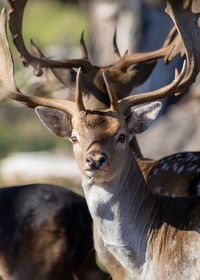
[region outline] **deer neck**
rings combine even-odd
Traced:
[[[156,223],[159,210],[156,201],[156,197],[148,189],[141,173],[132,155],[130,149],[127,153],[126,159],[119,175],[113,180],[102,185],[97,185],[86,177],[83,178],[83,187],[89,209],[98,230],[107,248],[118,260],[125,267],[132,272],[136,269],[140,269],[145,262],[145,256],[149,230],[152,222]]]

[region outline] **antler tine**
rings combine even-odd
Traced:
[[[20,92],[9,92],[9,98],[10,98],[24,104],[25,105],[30,108],[34,108],[33,109],[39,106],[42,106],[51,108],[63,111],[67,113],[68,115],[72,116],[75,114],[76,110],[76,104],[72,101],[65,100],[61,99],[53,99],[41,97],[37,97],[27,96],[23,94]]]
[[[0,17],[0,56],[1,60],[0,67],[0,84],[5,93],[6,96],[10,98],[18,101],[24,104],[29,107],[34,108],[38,106],[44,106],[64,111],[70,115],[73,116],[76,111],[76,106],[74,102],[60,99],[52,99],[40,97],[32,97],[24,95],[17,89],[13,70],[13,62],[12,57],[8,43],[7,36],[6,28],[7,24],[7,19],[5,9],[2,9]]]
[[[157,59],[162,58],[164,58],[165,63],[167,63],[171,61],[173,57],[180,53],[182,56],[185,52],[185,51],[182,43],[180,37],[179,37],[175,28],[172,28],[172,29],[169,34],[163,45],[160,49],[154,51],[139,53],[135,53],[130,55],[126,55],[120,60],[116,66],[120,68],[121,69],[126,69],[133,64],[148,61]]]
[[[178,91],[178,86],[183,79],[186,73],[187,69],[186,65],[187,65],[186,61],[184,61],[182,69],[180,73],[170,84],[163,87],[157,90],[145,93],[141,93],[136,95],[126,97],[119,101],[119,111],[125,113],[127,112],[130,107],[144,103],[145,103],[158,100],[166,97],[172,95],[176,94]],[[175,75],[176,77],[176,72]]]
[[[177,34],[177,31],[175,26],[173,26],[168,35],[165,41],[166,42],[164,42],[162,47],[168,46],[173,40]]]
[[[115,27],[113,38],[113,47],[114,51],[115,59],[116,62],[121,59],[121,56],[118,48],[116,35],[117,31],[117,28]]]
[[[75,59],[58,61],[49,59],[44,57],[37,57],[31,54],[30,53],[27,49],[24,42],[22,34],[22,30],[23,16],[25,7],[28,0],[16,0],[18,1],[9,0],[10,6],[11,7],[10,14],[9,25],[15,46],[21,55],[25,60],[26,65],[27,64],[31,64],[35,70],[36,70],[38,75],[42,75],[42,68],[50,67],[55,68],[64,68],[79,67],[86,68],[90,67],[90,62],[86,60],[82,59]]]
[[[43,53],[40,49],[35,43],[32,38],[30,41],[30,42],[33,50],[36,55],[38,55],[38,57],[45,57]]]
[[[80,41],[81,50],[83,58],[85,59],[89,59],[88,52],[85,42],[84,37],[84,29],[81,34]]]
[[[164,61],[166,64],[168,63],[179,53],[182,58],[185,54],[185,49],[181,39],[175,25],[171,30],[168,36],[163,45],[163,49],[164,47],[168,47],[168,49],[164,57]]]
[[[112,111],[118,111],[118,101],[116,96],[112,90],[111,89],[107,80],[105,72],[102,73],[103,77],[106,87],[110,100],[110,108],[107,110]]]
[[[79,68],[76,76],[76,88],[75,99],[78,111],[80,112],[81,111],[85,111],[85,108],[83,103],[82,92],[80,82],[81,68]]]

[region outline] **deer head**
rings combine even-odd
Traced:
[[[8,77],[12,73],[12,78],[9,78],[9,84],[3,75],[2,78],[2,82],[10,93],[10,97],[24,103],[28,106],[34,108],[41,106],[48,108],[42,108],[40,107],[36,109],[38,115],[50,130],[60,136],[65,137],[69,137],[74,130],[79,131],[77,125],[81,130],[89,117],[91,123],[95,124],[96,133],[99,135],[101,128],[112,131],[114,136],[122,126],[125,134],[125,132],[131,135],[143,131],[151,122],[150,120],[154,119],[157,114],[160,107],[159,103],[142,106],[133,110],[133,113],[130,113],[130,107],[160,99],[169,95],[175,94],[182,88],[192,83],[199,70],[194,56],[191,50],[186,43],[185,45],[187,56],[187,64],[183,63],[183,68],[180,74],[176,76],[175,80],[170,84],[158,90],[151,92],[123,98],[119,102],[116,96],[112,91],[104,74],[103,76],[106,89],[110,97],[110,108],[100,111],[101,118],[96,116],[94,112],[92,113],[86,109],[82,97],[80,82],[80,70],[77,76],[76,93],[76,103],[71,101],[55,99],[49,99],[38,97],[29,97],[22,94],[17,88],[14,81],[12,59],[9,51],[9,47],[7,43],[6,34],[2,26],[2,33],[1,37],[2,45],[2,56],[7,58],[3,61],[7,63],[2,64],[2,73],[4,72],[8,73]],[[176,20],[180,18],[176,15],[175,21],[178,28],[180,29],[183,24],[180,20]],[[97,165],[102,164],[106,167],[106,159],[101,156]],[[5,24],[5,15],[3,12],[1,22],[3,27]],[[188,21],[192,28],[196,27],[192,21]],[[86,133],[91,133],[95,135],[94,129],[92,133],[90,128]],[[87,159],[88,164],[94,165],[90,159]],[[173,7],[174,14],[176,14],[176,7]],[[114,133],[113,131],[113,126],[117,129]],[[195,49],[195,54],[198,54],[198,50]],[[194,46],[197,41],[193,41]],[[100,123],[100,118],[104,125]],[[4,71],[6,67],[8,71]],[[83,135],[83,131],[79,134]],[[80,164],[82,169],[83,164]],[[125,138],[128,136],[124,134]]]
[[[12,36],[15,45],[23,59],[25,65],[30,65],[34,68],[34,72],[38,75],[42,74],[42,69],[46,68],[50,68],[54,74],[65,86],[69,86],[66,78],[69,71],[74,82],[76,73],[74,69],[75,68],[81,67],[82,71],[81,80],[83,95],[83,102],[86,109],[101,110],[109,107],[110,103],[103,77],[103,73],[105,73],[109,81],[110,87],[119,100],[125,96],[128,96],[134,87],[140,85],[148,78],[155,66],[158,58],[163,58],[166,63],[170,62],[177,54],[185,55],[185,50],[180,37],[175,27],[172,29],[162,47],[156,51],[144,53],[127,54],[129,53],[127,52],[121,57],[117,44],[116,28],[113,37],[113,46],[115,57],[115,62],[111,65],[102,67],[93,65],[92,64],[89,59],[87,48],[84,39],[84,33],[81,34],[80,43],[82,54],[82,59],[68,59],[60,61],[49,59],[31,42],[32,47],[31,52],[27,49],[23,39],[22,31],[23,15],[27,0],[20,0],[18,1],[9,1],[11,9],[10,12],[9,25]],[[142,156],[142,154],[135,137],[131,144],[132,149],[137,155]],[[33,48],[36,52],[32,52]],[[73,100],[74,96],[70,98]]]
[[[110,97],[110,108],[99,112],[100,114],[86,110],[83,103],[80,81],[80,69],[77,75],[76,90],[76,102],[65,100],[41,98],[42,97],[29,97],[21,93],[17,88],[13,73],[13,66],[12,59],[7,41],[5,29],[4,28],[6,24],[6,16],[3,10],[1,17],[1,25],[2,29],[1,36],[1,53],[4,58],[4,63],[1,64],[2,73],[11,74],[12,78],[9,78],[9,84],[5,74],[1,77],[2,85],[9,94],[10,97],[23,103],[32,108],[36,108],[36,111],[40,118],[51,131],[61,137],[72,137],[76,157],[82,170],[87,165],[94,169],[94,164],[96,169],[103,167],[103,171],[108,173],[108,167],[109,163],[103,155],[106,151],[103,151],[101,156],[98,149],[98,160],[94,158],[90,159],[88,152],[93,152],[93,150],[88,150],[89,145],[99,137],[103,129],[107,130],[108,135],[103,133],[104,140],[108,138],[111,139],[113,134],[114,138],[108,143],[112,145],[116,140],[117,142],[116,151],[118,147],[122,148],[129,140],[127,139],[128,130],[131,135],[143,131],[155,118],[160,108],[160,103],[145,105],[136,109],[126,117],[123,110],[128,111],[127,99],[124,104],[122,99],[119,103],[109,86],[104,74],[105,85]],[[171,85],[164,88],[161,91],[166,93],[176,85],[178,84],[183,77],[186,69],[184,68],[180,75],[173,81]],[[75,143],[77,138],[81,143],[81,150],[79,144],[80,143]],[[134,128],[130,125],[133,120],[135,124]],[[85,132],[89,137],[84,137]],[[90,140],[91,135],[95,136]],[[80,140],[80,135],[84,139]],[[98,142],[95,146],[97,150]],[[136,105],[140,105],[138,101]],[[119,139],[115,139],[117,136]]]
[[[156,102],[140,106],[134,109],[127,119],[124,115],[116,111],[116,101],[111,94],[111,107],[106,110],[100,112],[85,110],[82,100],[82,95],[80,83],[80,69],[77,76],[76,96],[77,106],[71,114],[71,116],[59,110],[51,109],[42,106],[36,107],[36,112],[40,119],[47,127],[50,130],[58,136],[70,138],[72,142],[76,159],[81,169],[85,174],[97,177],[99,181],[102,177],[107,180],[114,176],[116,173],[122,160],[121,154],[124,154],[125,148],[135,134],[143,132],[153,121],[156,117],[161,107],[161,102]]]

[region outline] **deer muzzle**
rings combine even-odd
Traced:
[[[106,164],[108,160],[107,161],[107,156],[103,153],[95,152],[91,152],[87,154],[85,158],[85,162],[86,170],[98,170],[102,169],[105,164],[106,166]]]

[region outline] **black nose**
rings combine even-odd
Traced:
[[[93,155],[89,155],[86,157],[86,161],[90,168],[93,169],[99,169],[106,161],[106,157],[103,155],[97,155],[91,156]]]

